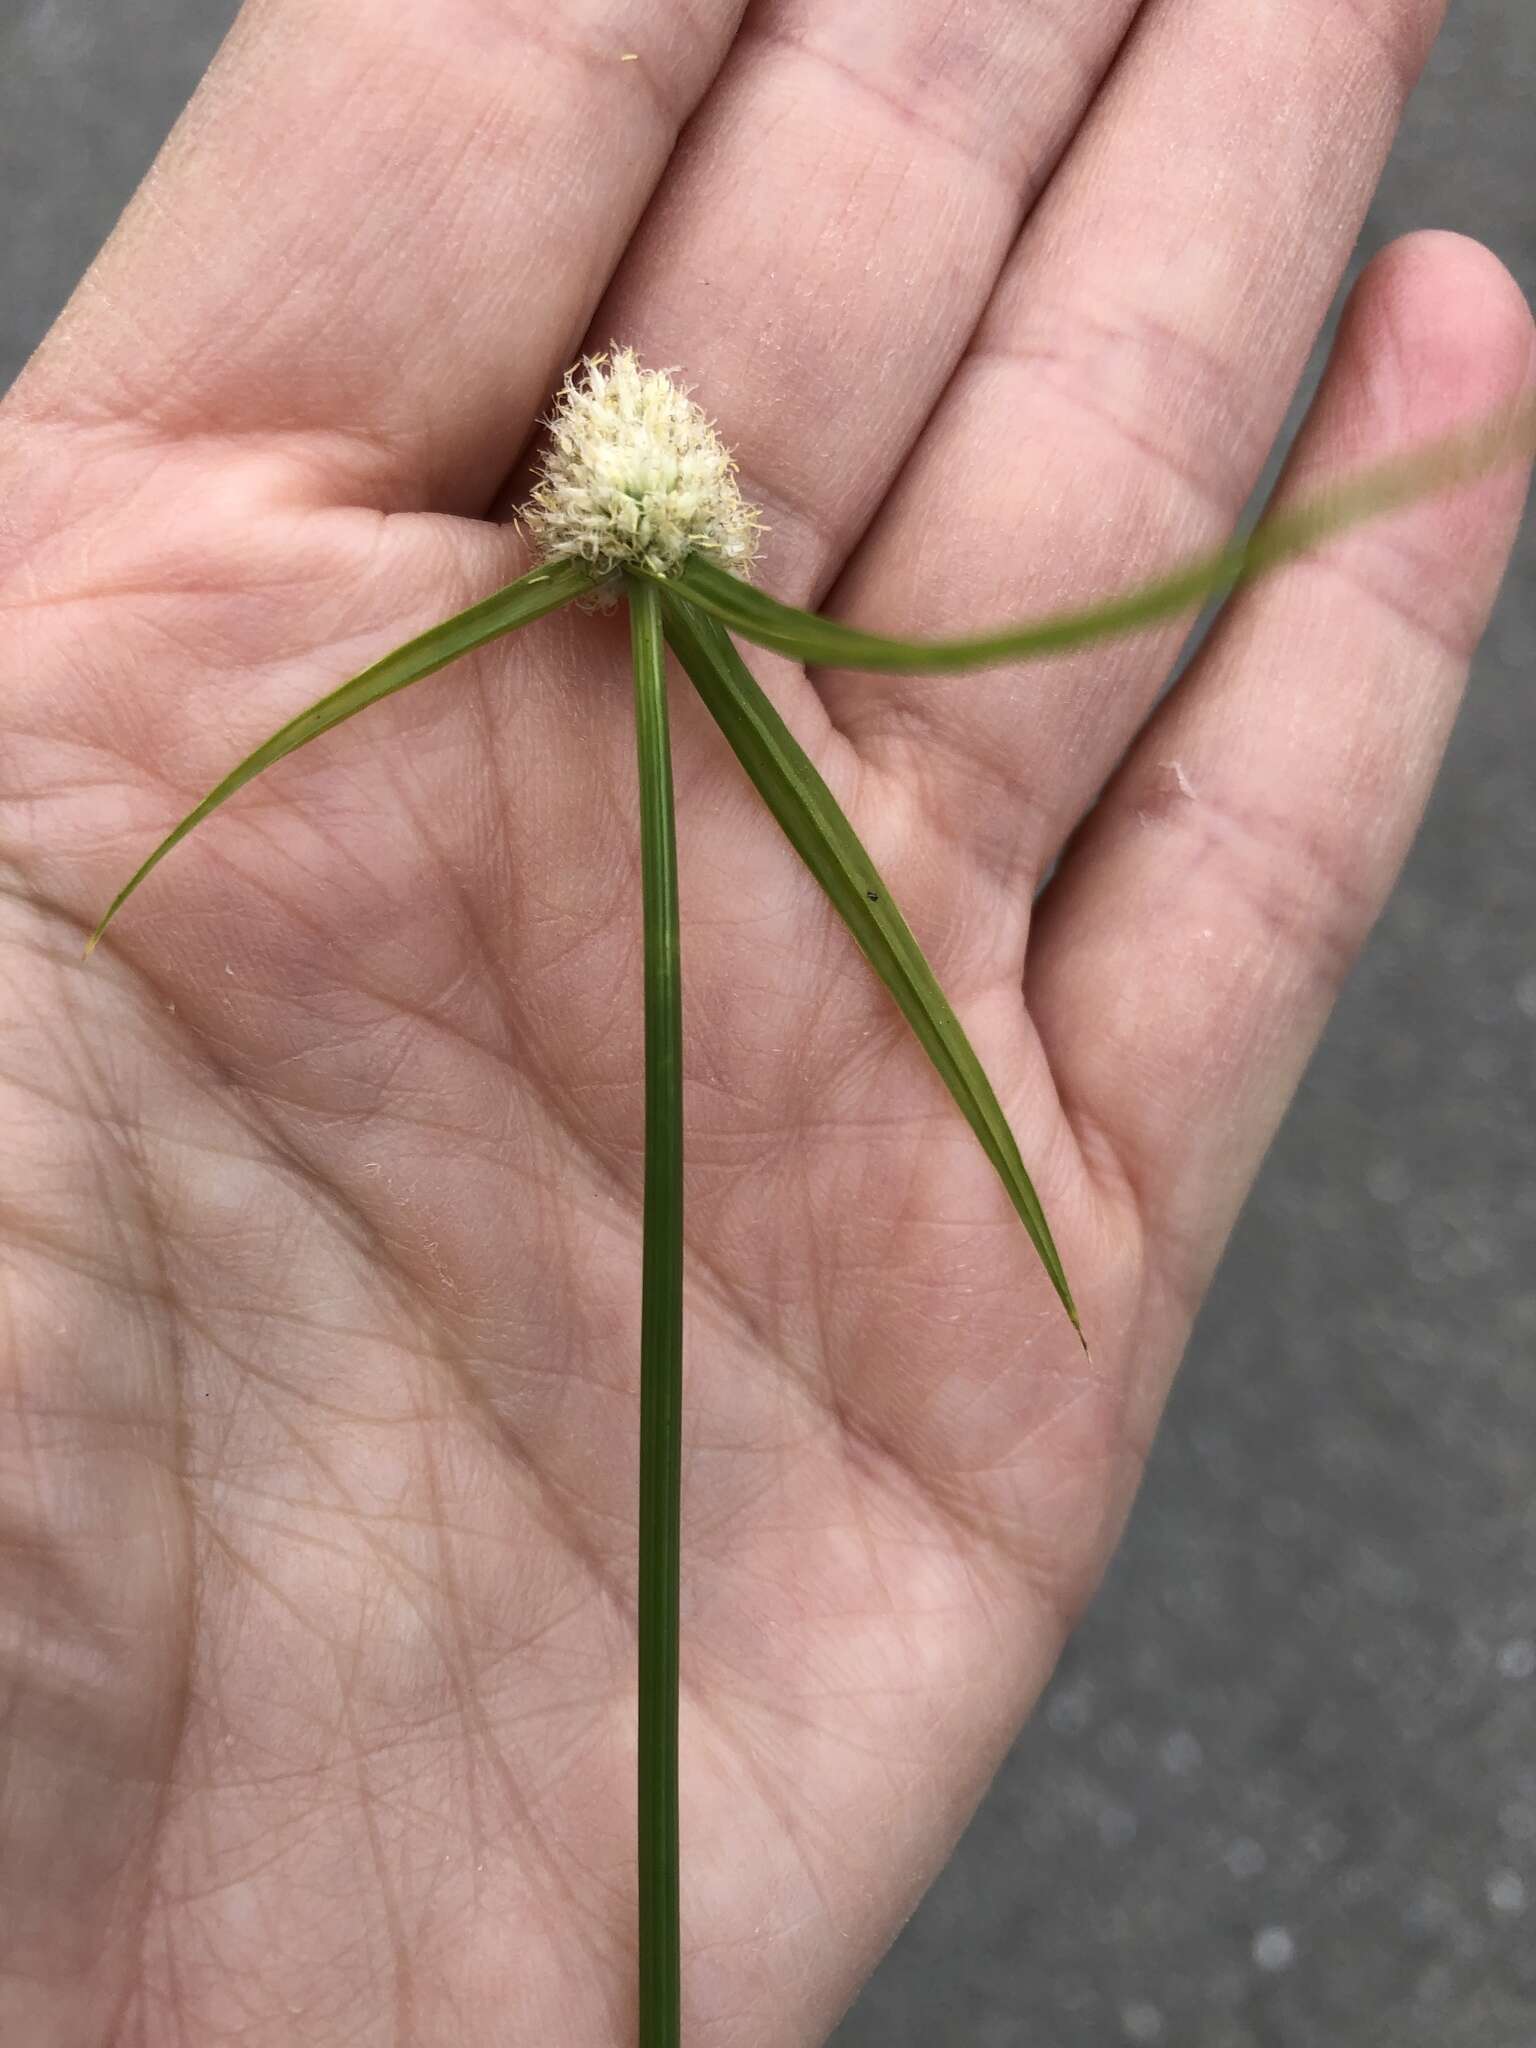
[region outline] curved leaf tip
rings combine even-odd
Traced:
[[[288,721],[242,761],[165,836],[119,891],[85,943],[81,964],[88,960],[114,917],[163,858],[198,824],[263,770],[375,702],[443,668],[466,653],[555,610],[592,590],[594,572],[578,561],[542,565],[400,646]]]

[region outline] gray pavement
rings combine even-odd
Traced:
[[[1527,529],[1423,836],[1261,1178],[1202,1319],[1124,1547],[1033,1725],[1015,1749],[958,1853],[836,2037],[836,2048],[1092,2048],[1121,2042],[1259,2048],[1536,2048],[1536,520]],[[8,382],[101,240],[233,12],[224,0],[15,0],[0,33],[0,385]],[[1536,295],[1536,9],[1531,0],[1461,0],[1421,89],[1361,246],[1363,256],[1410,226],[1456,227],[1489,241]]]

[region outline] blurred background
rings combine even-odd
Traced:
[[[958,1853],[835,2038],[835,2048],[1074,2048],[1119,2042],[1225,2048],[1536,2048],[1536,520],[1529,520],[1424,832],[1259,1182],[1201,1321],[1122,1552],[1034,1721],[1006,1764]],[[232,0],[8,0],[0,34],[0,389],[10,383],[115,219],[236,10]],[[1536,7],[1531,0],[1459,0],[1417,97],[1359,249],[1357,263],[1410,227],[1453,227],[1488,241],[1536,296]]]

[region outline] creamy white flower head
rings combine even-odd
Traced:
[[[740,496],[733,462],[707,417],[665,372],[642,371],[631,349],[585,360],[569,373],[550,420],[550,443],[524,516],[544,560],[579,558],[603,577],[632,566],[662,576],[673,574],[691,552],[704,552],[735,573],[746,574],[756,553],[759,515]]]

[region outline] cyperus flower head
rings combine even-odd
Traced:
[[[690,553],[703,552],[737,574],[747,573],[757,550],[758,514],[740,496],[732,459],[703,411],[664,372],[643,370],[630,348],[585,360],[569,373],[550,420],[550,442],[524,516],[544,560],[579,558],[604,577],[629,567],[665,577],[676,572]]]

